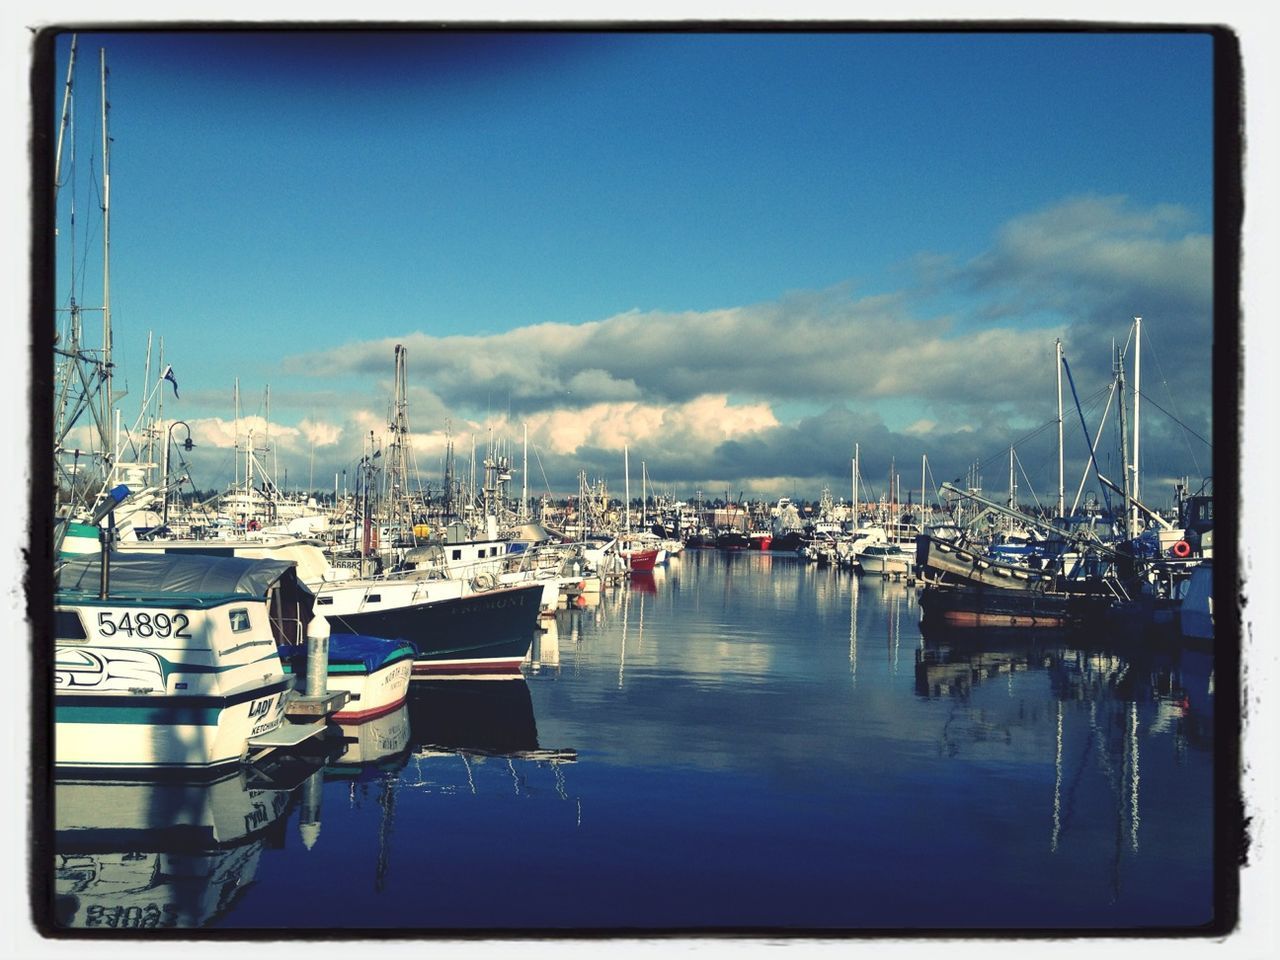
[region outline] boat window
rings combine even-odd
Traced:
[[[453,560],[460,560],[462,551],[459,549],[455,549],[451,552]]]
[[[58,610],[56,614],[55,637],[57,641],[71,640],[75,641],[88,639],[78,612]]]
[[[380,602],[380,594],[370,594],[367,598],[367,602],[373,603],[374,602]]]
[[[317,598],[316,605],[332,605],[334,601],[332,596],[326,596]]]
[[[250,629],[250,619],[248,609],[239,608],[241,609],[234,609],[229,612],[229,618],[232,632],[237,633],[246,631]]]

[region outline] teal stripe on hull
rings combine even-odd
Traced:
[[[111,724],[165,726],[216,726],[223,709],[219,707],[110,707],[67,706],[55,708],[55,723],[90,724]]]

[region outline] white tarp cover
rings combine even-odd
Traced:
[[[212,556],[199,554],[148,554],[112,553],[109,566],[109,589],[112,594],[149,595],[160,593],[207,595],[242,594],[263,598],[270,586],[296,565],[291,561]],[[101,562],[99,554],[70,560],[60,567],[57,576],[57,589],[95,594],[100,588]]]

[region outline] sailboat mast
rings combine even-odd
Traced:
[[[639,519],[641,531],[645,529],[646,525],[647,493],[647,468],[646,461],[642,460],[642,466],[641,509]]]
[[[237,376],[234,381],[234,428],[233,441],[235,452],[233,459],[235,473],[233,481],[233,491],[238,490],[240,477],[238,456],[239,450],[238,444],[239,438],[240,400],[239,389],[239,381]]]
[[[528,430],[526,421],[523,425],[522,481],[522,489],[520,515],[522,520],[528,519],[528,485],[527,481],[528,471],[527,455],[528,451]]]
[[[1134,316],[1135,329],[1134,344],[1133,429],[1132,434],[1133,442],[1132,465],[1132,498],[1135,503],[1130,507],[1126,505],[1131,517],[1136,535],[1140,526],[1140,516],[1136,501],[1140,500],[1139,485],[1140,397],[1140,362],[1141,316]]]
[[[1057,419],[1058,441],[1058,493],[1056,513],[1058,517],[1063,517],[1065,508],[1064,466],[1063,417],[1062,372],[1062,344],[1060,338],[1055,341],[1055,363],[1057,387]]]
[[[854,479],[854,502],[855,506],[854,523],[855,530],[859,524],[860,512],[858,508],[859,498],[860,474],[859,451],[859,444],[855,441],[854,450],[854,463],[853,467]]]
[[[110,139],[108,133],[108,119],[109,103],[107,93],[107,71],[105,49],[100,49],[101,123],[103,173],[102,178],[103,187],[102,200],[103,224],[103,341],[102,356],[104,387],[103,394],[104,411],[110,411],[114,404],[112,380],[112,343],[110,293]],[[114,443],[112,443],[112,468],[114,465]],[[109,423],[109,416],[103,419]]]
[[[628,447],[624,445],[624,521],[625,533],[631,533],[630,520],[629,471],[629,452]]]
[[[926,474],[927,454],[922,454],[921,490],[920,511],[920,532],[924,534],[925,528],[926,479]]]
[[[1016,482],[1014,458],[1014,447],[1012,444],[1010,448],[1009,467],[1009,508],[1011,512],[1016,510]],[[1009,526],[1010,531],[1012,531],[1012,519]]]
[[[1131,520],[1130,499],[1131,493],[1128,448],[1128,428],[1126,408],[1124,364],[1122,354],[1117,349],[1114,360],[1118,385],[1117,391],[1121,453],[1120,458],[1122,479],[1124,530],[1125,539],[1131,539],[1133,535]]]

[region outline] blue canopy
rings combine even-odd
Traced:
[[[416,645],[404,639],[389,639],[355,634],[333,633],[329,640],[329,664],[331,671],[334,667],[351,666],[363,668],[363,672],[370,673],[388,664],[418,655]],[[294,673],[304,676],[306,665],[306,647],[300,644],[289,644],[279,646],[281,658],[289,663]]]

